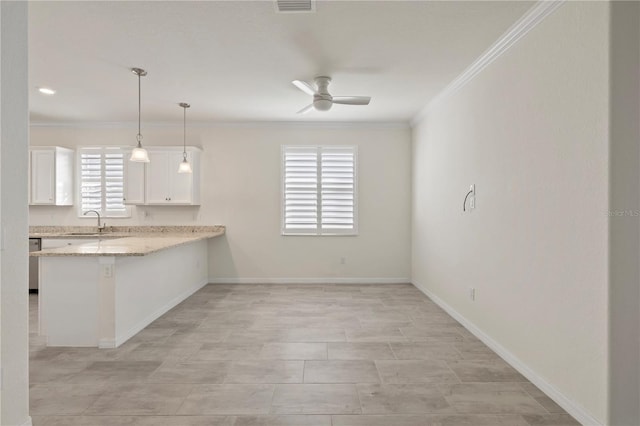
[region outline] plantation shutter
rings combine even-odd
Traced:
[[[127,210],[124,204],[124,153],[119,149],[104,149],[104,176],[105,198],[104,202],[105,210],[105,216],[126,216]]]
[[[102,155],[101,150],[95,149],[82,149],[80,155],[80,186],[81,214],[89,210],[94,210],[99,211],[102,215]]]
[[[123,202],[124,192],[124,165],[125,157],[123,151],[118,148],[82,148],[80,152],[80,185],[81,215],[89,210],[95,210],[105,217],[115,217],[128,215],[128,210]]]
[[[284,160],[284,230],[294,232],[298,231],[307,232],[315,232],[318,227],[319,208],[318,197],[318,155],[317,148],[285,147],[283,152]]]
[[[283,211],[282,234],[326,235],[357,233],[356,172],[356,147],[283,146]]]
[[[322,147],[321,152],[321,230],[354,230],[355,224],[355,154],[353,148]]]

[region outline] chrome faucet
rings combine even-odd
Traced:
[[[90,210],[83,213],[83,215],[87,215],[89,213],[94,213],[97,215],[98,225],[98,231],[101,232],[105,229],[105,224],[101,224],[101,217],[99,212],[95,210]]]

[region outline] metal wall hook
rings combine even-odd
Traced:
[[[470,195],[475,191],[471,190],[466,194],[466,195],[463,202],[463,212],[466,212],[466,203],[469,196]]]

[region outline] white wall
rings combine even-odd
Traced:
[[[568,409],[586,424],[607,423],[608,219],[609,6],[605,2],[567,2],[459,91],[435,105],[413,131],[413,225],[412,282],[447,305]],[[477,185],[477,209],[464,215],[461,203],[471,183]],[[477,289],[475,302],[468,297],[470,286]]]
[[[0,249],[0,363],[2,370],[2,392],[0,398],[0,424],[9,426],[30,424],[28,405],[28,285],[27,195],[26,171],[27,163],[28,119],[27,80],[27,2],[0,2],[0,89],[1,93],[0,116],[0,221],[2,245]]]
[[[188,144],[203,147],[202,166],[202,207],[136,207],[131,219],[106,219],[108,225],[133,224],[145,225],[166,224],[188,225],[195,224],[211,225],[222,224],[227,226],[227,236],[212,240],[209,247],[211,280],[220,282],[271,281],[407,281],[410,274],[410,133],[409,127],[394,125],[334,125],[264,124],[262,125],[190,126],[188,130]],[[284,144],[338,144],[357,145],[359,154],[359,235],[355,237],[309,237],[280,235],[280,147]],[[121,145],[134,144],[136,129],[129,127],[32,127],[30,145],[58,145],[72,147],[83,145]],[[78,218],[76,207],[51,207],[33,206],[29,209],[31,225],[93,225],[96,219]],[[179,145],[182,140],[182,126],[146,127],[143,123],[144,144],[149,145]],[[344,256],[346,264],[339,262]]]

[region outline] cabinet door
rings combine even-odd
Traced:
[[[56,148],[55,159],[55,204],[60,205],[69,206],[73,205],[73,196],[74,190],[73,181],[74,171],[73,173],[75,156],[73,151],[65,149]]]
[[[149,157],[150,161],[147,165],[146,170],[146,200],[147,204],[166,204],[170,203],[169,198],[169,182],[168,159],[168,152],[154,152],[149,150]]]
[[[124,204],[145,204],[145,163],[128,161],[131,154],[131,151],[124,151]]]
[[[178,173],[178,168],[183,159],[183,152],[173,152],[169,154],[168,160],[169,188],[169,193],[170,203],[175,204],[192,204],[192,174],[188,173]],[[191,157],[190,153],[187,153],[187,160],[191,162]]]
[[[52,150],[31,150],[31,200],[32,204],[55,204],[54,194],[55,196],[55,152]]]

